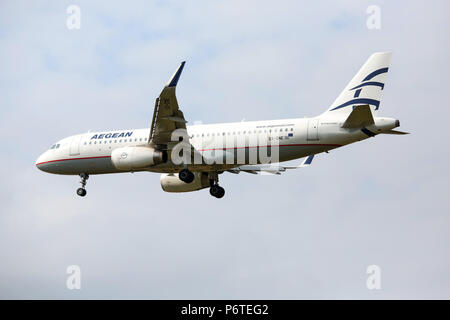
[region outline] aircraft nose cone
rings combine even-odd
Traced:
[[[44,167],[44,165],[46,157],[46,153],[44,153],[40,155],[37,159],[35,163],[36,167],[41,170],[44,171],[45,171],[43,167]]]

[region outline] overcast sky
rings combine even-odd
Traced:
[[[0,133],[2,138],[0,176],[0,298],[39,298],[238,299],[242,298],[269,299],[329,298],[333,299],[450,298],[449,106],[448,102],[449,80],[448,1],[189,1],[4,1],[0,2]],[[317,156],[311,167],[276,176],[225,173],[220,177],[227,194],[220,200],[211,197],[207,189],[187,194],[169,194],[161,191],[158,173],[144,173],[90,176],[86,199],[75,195],[79,177],[46,174],[35,167],[35,159],[58,139],[86,131],[150,127],[154,100],[181,60],[188,60],[176,92],[186,120],[208,123],[315,116],[325,111],[373,51],[390,51],[394,52],[378,115],[401,119],[401,130],[413,133],[406,136],[382,135]],[[80,291],[66,289],[66,267],[79,264],[82,274]],[[377,264],[381,269],[381,290],[366,289],[366,267]],[[381,8],[381,30],[368,30],[366,7],[374,4]],[[75,4],[81,9],[81,29],[69,30],[66,25],[68,5]]]

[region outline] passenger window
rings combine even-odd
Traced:
[[[94,145],[95,144],[98,142],[94,141]]]

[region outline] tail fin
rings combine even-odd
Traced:
[[[391,56],[390,52],[373,53],[333,103],[326,113],[335,114],[343,114],[348,115],[352,110],[352,106],[363,105],[370,105],[373,114],[376,115],[378,109],[380,104],[381,97],[381,93],[384,87],[389,66]]]

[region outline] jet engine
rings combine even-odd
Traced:
[[[177,173],[173,174],[174,173],[166,174],[161,174],[160,181],[162,189],[167,192],[189,192],[198,190],[210,187],[210,185],[208,177],[208,173],[204,172],[194,172],[195,179],[191,183],[187,183],[180,180]]]
[[[167,162],[167,155],[164,151],[155,150],[154,148],[146,147],[123,147],[112,150],[111,159],[113,164],[117,169],[126,171],[127,170],[139,169],[162,163]]]

